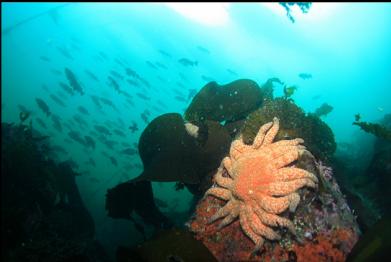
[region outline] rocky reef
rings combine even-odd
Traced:
[[[281,124],[281,129],[276,139],[287,138],[292,138],[299,137],[305,140],[305,144],[314,156],[325,161],[329,160],[337,148],[332,130],[318,117],[311,114],[307,114],[299,107],[291,101],[283,98],[276,98],[273,100],[266,101],[260,109],[248,115],[247,119],[241,131],[245,144],[251,144],[260,126],[271,121],[275,117],[279,117]]]
[[[262,91],[256,82],[248,79],[240,79],[225,85],[220,85],[213,81],[204,86],[193,99],[186,111],[184,118],[188,121],[194,121],[213,120],[219,122],[227,121],[230,122],[245,118],[250,112],[261,106],[263,100]]]
[[[274,83],[283,84],[278,78],[272,78],[260,87],[253,81],[245,79],[238,80],[225,85],[210,82],[196,95],[182,118],[179,114],[173,113],[162,115],[153,120],[144,131],[139,141],[139,150],[144,166],[144,172],[140,176],[133,180],[118,186],[137,192],[131,185],[156,181],[177,181],[179,189],[185,186],[194,194],[195,211],[187,223],[187,228],[198,241],[202,242],[218,261],[338,261],[344,261],[359,237],[360,233],[356,219],[341,192],[330,164],[336,148],[333,132],[316,114],[307,114],[287,96],[275,98],[273,93]],[[238,145],[237,152],[245,152],[254,144],[262,145],[256,138],[261,126],[271,126],[270,122],[278,118],[280,123],[273,136],[264,133],[266,140],[275,140],[276,145],[286,145],[292,161],[284,162],[287,168],[296,168],[297,175],[302,176],[295,184],[287,178],[286,183],[293,186],[294,190],[283,184],[279,185],[290,199],[291,206],[282,210],[274,210],[272,215],[282,216],[269,223],[275,234],[269,229],[265,242],[261,241],[256,245],[260,250],[254,250],[254,243],[259,239],[250,233],[249,226],[254,227],[255,223],[239,221],[236,208],[222,208],[229,198],[227,191],[216,187],[216,183],[224,189],[233,187],[228,180],[228,164],[221,164],[224,157],[232,154],[228,149],[233,140]],[[122,258],[137,256],[147,260],[148,254],[141,249],[131,251],[120,248]],[[267,159],[279,154],[284,154],[285,148],[276,146],[275,150],[271,147],[261,156]],[[211,222],[229,214],[222,228]],[[147,212],[138,212],[148,224],[148,216],[154,217]],[[121,208],[126,211],[122,215],[129,216],[125,202]],[[202,197],[208,188],[213,194]],[[289,195],[290,190],[295,191],[295,198]],[[126,195],[136,199],[140,194]],[[118,197],[112,204],[121,201],[122,197]],[[137,206],[134,201],[128,201],[129,205]],[[153,201],[151,194],[146,199]],[[303,147],[308,153],[303,154]],[[242,181],[253,181],[249,178]],[[252,216],[247,215],[246,221]],[[238,139],[243,141],[238,144]]]
[[[85,207],[78,190],[75,179],[79,174],[73,171],[68,162],[57,163],[53,161],[47,151],[48,146],[47,137],[41,135],[33,129],[31,125],[2,123],[1,191],[2,209],[1,215],[2,253],[2,261],[109,261],[100,243],[94,239],[95,229],[93,219]]]
[[[153,261],[194,261],[213,262],[218,261],[201,242],[196,240],[190,232],[185,230],[173,228],[173,229],[161,231],[148,241],[134,248],[120,247],[117,252],[117,262],[134,261],[144,262]]]
[[[188,223],[190,229],[195,235],[198,240],[202,241],[219,261],[344,261],[358,239],[360,232],[354,216],[341,192],[330,168],[308,157],[302,157],[296,165],[316,174],[319,179],[319,187],[316,191],[305,188],[299,189],[301,200],[294,214],[286,211],[281,214],[284,218],[291,219],[297,235],[291,234],[288,230],[278,227],[273,228],[281,235],[281,240],[265,242],[260,253],[253,253],[254,243],[245,234],[241,228],[241,223],[237,220],[222,229],[217,228],[218,223],[208,223],[213,215],[224,205],[224,201],[208,195],[199,202],[195,214]]]

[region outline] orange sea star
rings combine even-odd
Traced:
[[[246,235],[255,243],[255,252],[262,247],[265,238],[271,240],[281,239],[279,235],[270,226],[282,226],[287,228],[295,235],[295,229],[293,224],[290,220],[277,215],[288,209],[293,213],[301,200],[297,190],[305,186],[315,188],[318,182],[317,176],[307,171],[293,166],[286,167],[296,160],[307,150],[300,144],[304,142],[301,138],[290,140],[273,141],[279,129],[279,120],[275,117],[273,121],[263,125],[256,136],[252,145],[244,144],[241,137],[232,142],[229,157],[224,158],[214,178],[218,186],[210,188],[206,193],[227,201],[226,205],[220,209],[210,218],[209,223],[223,217],[219,230],[239,217],[241,227]],[[225,169],[229,176],[224,176]]]

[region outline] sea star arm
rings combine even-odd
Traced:
[[[278,132],[279,128],[279,119],[275,117],[273,119],[273,125],[267,133],[266,133],[262,146],[265,146],[271,144],[273,141]]]
[[[295,138],[297,139],[286,140],[282,140],[275,142],[272,144],[274,147],[287,146],[294,146],[304,143],[304,140],[300,138]]]
[[[262,237],[255,234],[251,228],[249,222],[245,213],[245,209],[241,209],[239,217],[241,227],[246,235],[256,244],[255,248],[253,252],[255,252],[259,250],[262,247],[264,240]]]
[[[245,213],[247,217],[247,221],[249,221],[252,231],[258,235],[260,235],[270,240],[277,240],[281,238],[280,235],[270,228],[264,225],[256,214],[251,208],[252,207],[248,206]]]
[[[263,143],[265,136],[268,130],[272,127],[273,123],[274,122],[269,122],[260,127],[260,128],[255,138],[254,137],[253,147],[254,149],[258,149]]]
[[[234,183],[232,179],[227,177],[223,177],[223,169],[221,168],[220,167],[214,178],[217,184],[222,187],[229,189],[232,189]]]
[[[223,188],[216,187],[212,187],[205,192],[205,196],[210,195],[212,195],[216,197],[227,201],[231,199],[232,198],[232,194],[231,191],[228,190]]]
[[[258,194],[257,197],[257,202],[260,207],[264,210],[269,213],[278,214],[284,211],[289,207],[291,200],[292,199],[288,196],[280,197],[272,197],[262,194]]]
[[[260,208],[265,211],[269,213],[275,214],[279,214],[286,210],[289,207],[290,212],[295,212],[296,208],[300,201],[300,195],[296,192],[282,197],[272,197],[265,195],[259,195],[258,193],[258,199],[257,203]]]
[[[277,146],[276,147],[274,143],[268,146],[264,147],[263,147],[261,152],[257,152],[258,155],[274,161],[278,160],[281,157],[288,153],[293,154],[299,152],[303,149],[303,145],[285,145]],[[288,163],[284,163],[284,167],[286,164]]]
[[[295,212],[296,209],[300,201],[300,195],[297,193],[295,192],[289,195],[288,196],[288,197],[290,201],[289,208],[290,212]]]
[[[234,175],[232,171],[232,162],[230,158],[229,157],[225,157],[222,161],[222,163],[225,168],[230,176],[230,177],[234,178]]]
[[[236,202],[234,201],[228,201],[226,205],[218,210],[209,220],[208,223],[211,223],[215,221],[220,218],[225,217],[230,214],[231,211],[235,208],[236,208]]]
[[[317,177],[313,174],[303,169],[298,168],[294,167],[287,167],[279,169],[275,174],[274,172],[273,176],[275,181],[287,181],[304,178],[308,178],[312,180],[316,183],[318,182],[318,181]]]
[[[219,230],[229,224],[239,216],[240,208],[238,203],[238,206],[233,208],[230,214],[225,217],[220,224],[219,223],[218,230]]]
[[[281,156],[274,159],[273,162],[274,168],[279,169],[286,166],[287,165],[298,159],[300,156],[300,149],[299,151],[296,147],[294,150],[289,150],[284,153],[286,154],[281,155]]]
[[[285,196],[289,194],[293,193],[299,189],[300,188],[306,186],[314,188],[316,187],[316,184],[311,179],[305,178],[301,178],[303,179],[292,180],[294,181],[278,182],[270,183],[268,187],[267,194],[270,196]]]
[[[289,220],[285,218],[277,216],[278,215],[268,213],[264,211],[256,205],[254,205],[253,208],[258,217],[263,224],[271,226],[280,226],[288,228],[293,234],[296,234],[295,229],[293,223]]]

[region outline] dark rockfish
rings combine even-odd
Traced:
[[[40,109],[48,116],[50,116],[51,113],[49,108],[47,104],[41,99],[40,98],[36,98],[36,102]]]
[[[156,205],[162,208],[168,208],[168,204],[164,201],[157,198],[154,198],[154,201]]]
[[[150,97],[147,96],[141,93],[136,93],[137,96],[144,100],[150,100]]]
[[[66,107],[66,105],[62,102],[60,98],[59,98],[53,94],[52,95],[51,93],[50,98],[59,105],[63,106],[61,107]]]
[[[149,82],[143,78],[138,79],[147,87],[150,88],[151,86]]]
[[[91,148],[94,149],[95,149],[96,145],[94,140],[89,136],[85,136],[84,139],[85,137],[85,144],[86,146]]]
[[[118,93],[121,93],[120,87],[118,83],[110,76],[108,76],[109,84],[109,85],[115,89]]]
[[[90,71],[86,69],[85,72],[89,77],[98,82],[99,82],[99,80],[96,75],[91,72]]]
[[[177,101],[186,103],[188,101],[182,96],[177,95],[177,96],[174,97]]]
[[[231,75],[237,76],[237,73],[234,71],[230,69],[226,69],[228,73],[233,74]]]
[[[76,77],[72,71],[67,68],[65,68],[65,73],[71,86],[72,88],[73,86],[73,90],[78,92],[82,95],[84,95],[84,92],[80,84],[77,80]]]
[[[131,85],[138,87],[140,86],[139,83],[133,80],[129,79],[127,79],[127,82]]]
[[[107,105],[111,107],[117,112],[119,112],[119,111],[115,105],[114,106],[113,102],[108,99],[104,98],[105,97],[100,97],[100,101]]]
[[[185,85],[180,82],[176,82],[176,85],[182,88],[183,89],[187,88],[185,86]]]
[[[91,158],[89,158],[89,159],[86,163],[91,165],[92,166],[96,166],[96,165],[95,161]]]
[[[62,146],[56,145],[54,145],[50,147],[50,150],[54,152],[58,152],[64,154],[68,154],[68,153]]]
[[[114,166],[118,166],[118,162],[117,161],[114,157],[110,156],[109,158],[111,162]]]
[[[102,134],[107,135],[111,135],[111,132],[105,127],[101,125],[95,125],[94,128],[99,132]]]
[[[121,91],[122,94],[129,99],[133,98],[132,97],[129,93],[125,91]]]
[[[36,120],[42,127],[46,129],[47,127],[44,121],[40,118],[36,118]]]
[[[124,77],[116,71],[112,70],[111,69],[110,74],[117,78],[121,80],[123,80]]]
[[[101,50],[98,54],[103,58],[106,60],[108,60],[108,58],[106,54],[102,51]]]
[[[79,112],[85,115],[89,115],[89,113],[87,109],[82,106],[79,106],[78,109]]]
[[[61,119],[58,115],[54,115],[54,113],[52,116],[53,126],[57,131],[62,132],[62,128]]]
[[[89,179],[92,183],[100,183],[100,180],[96,178],[93,177]]]
[[[59,84],[63,90],[67,92],[69,94],[73,96],[74,95],[74,91],[66,84],[62,82],[59,82]]]
[[[129,130],[130,129],[132,133],[136,132],[138,129],[137,123],[133,121],[132,120],[132,124],[133,125],[129,126]]]
[[[179,73],[179,75],[181,78],[183,80],[188,82],[188,80],[183,73]]]
[[[147,116],[146,112],[143,112],[141,115],[141,119],[147,124],[149,124],[148,115]]]
[[[86,146],[86,144],[85,140],[81,137],[80,133],[76,131],[70,131],[69,133],[68,131],[68,136],[75,141],[79,143],[84,146]]]
[[[115,145],[119,144],[118,143],[118,142],[111,140],[106,139],[106,138],[102,136],[98,138],[100,139],[100,141],[104,144],[110,149],[113,150]]]
[[[330,105],[326,103],[323,103],[320,107],[315,110],[314,114],[319,117],[323,116],[327,116],[333,109],[334,108]]]
[[[40,56],[40,59],[46,62],[50,62],[51,61],[48,57],[44,56]]]
[[[163,69],[168,69],[166,68],[168,67],[163,64],[159,62],[154,63],[159,67]]]
[[[198,50],[207,54],[210,54],[210,51],[204,47],[200,46],[197,46],[197,48]]]
[[[117,129],[114,129],[113,132],[117,135],[122,137],[126,137],[126,135],[121,131]]]
[[[192,61],[186,58],[182,58],[177,61],[180,63],[184,66],[196,66],[198,65],[198,61]]]
[[[48,93],[50,93],[50,90],[49,90],[47,85],[43,84],[41,85],[43,86],[41,86],[44,91]]]
[[[81,128],[88,128],[88,123],[83,119],[81,115],[77,114],[76,113],[73,117],[74,120],[79,124]]]
[[[127,148],[127,149],[121,151],[120,153],[128,155],[134,155],[138,153],[139,152],[135,149],[131,148]]]
[[[68,50],[64,45],[64,47],[58,46],[57,49],[63,56],[71,60],[73,60],[73,58],[70,54]]]
[[[125,67],[125,64],[117,58],[115,58],[114,61],[118,64],[123,67]]]
[[[158,69],[152,62],[148,61],[146,61],[146,64],[152,68],[156,70],[157,69]]]
[[[207,82],[210,82],[215,81],[213,78],[203,75],[202,74],[202,79]]]
[[[125,69],[126,74],[131,77],[138,79],[140,79],[140,77],[137,73],[137,72],[128,67]]]
[[[197,90],[195,89],[190,89],[189,88],[188,93],[189,91],[187,99],[188,101],[192,98],[197,94]]]
[[[312,78],[312,74],[308,73],[301,73],[297,75],[304,80],[311,79]]]
[[[163,50],[158,50],[160,54],[161,54],[169,58],[173,57],[170,55],[170,54]]]
[[[93,95],[91,96],[90,96],[94,104],[100,109],[102,109],[102,105],[100,104],[100,100],[98,96]]]
[[[62,74],[62,72],[56,69],[51,69],[51,71],[53,74],[58,76]]]

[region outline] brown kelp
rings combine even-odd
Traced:
[[[391,129],[386,127],[386,126],[380,124],[361,121],[360,120],[361,116],[358,114],[356,115],[355,116],[355,122],[353,122],[353,125],[357,125],[358,126],[363,130],[368,133],[370,133],[380,138],[382,138],[388,141],[391,141]]]

